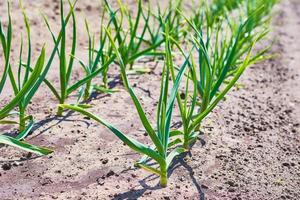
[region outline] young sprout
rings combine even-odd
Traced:
[[[169,3],[167,9],[162,14],[159,7],[159,16],[158,16],[160,27],[162,31],[162,33],[166,33],[165,27],[168,27],[168,31],[170,36],[177,41],[184,41],[185,37],[186,37],[187,33],[184,26],[183,18],[178,11],[184,9],[182,8],[183,0],[179,0],[173,1],[175,0],[169,0]]]
[[[153,43],[148,43],[148,46],[143,45],[145,42],[146,32],[149,25],[149,12],[147,17],[143,14],[142,0],[138,0],[137,16],[133,18],[132,13],[127,10],[125,5],[118,1],[119,9],[120,10],[114,11],[109,3],[105,0],[105,6],[110,16],[110,22],[108,27],[113,26],[115,34],[113,38],[115,43],[118,44],[118,51],[119,51],[127,71],[128,69],[132,73],[142,73],[149,72],[149,69],[142,69],[138,68],[134,69],[133,66],[136,61],[144,57],[155,56],[160,56],[164,54],[156,50],[161,46],[164,41],[163,39],[158,40]],[[124,29],[124,23],[129,24],[129,30]],[[143,27],[139,32],[139,28],[142,23]]]
[[[71,77],[73,69],[74,62],[76,49],[77,39],[77,32],[76,19],[74,11],[74,8],[77,2],[76,0],[73,4],[69,1],[70,10],[66,18],[64,16],[64,11],[63,0],[61,0],[60,3],[61,28],[60,32],[56,38],[54,34],[46,17],[44,17],[45,22],[50,32],[55,46],[46,66],[48,70],[52,64],[56,52],[60,60],[59,70],[60,90],[56,89],[54,85],[50,81],[46,80],[45,82],[54,95],[58,100],[60,104],[64,104],[69,95],[78,89],[82,86],[91,82],[91,80],[100,74],[108,68],[113,59],[111,58],[105,63],[101,67],[97,68],[100,54],[96,56],[96,60],[91,67],[93,69],[91,72],[87,73],[85,77],[79,80],[72,84],[70,82]],[[70,53],[66,53],[66,27],[71,17],[73,23],[72,30],[72,45]],[[63,109],[60,107],[58,107],[57,113],[58,117],[62,115]],[[44,73],[43,76],[47,76]],[[69,57],[69,60],[66,58]]]
[[[171,142],[170,137],[171,139],[173,133],[170,130],[171,122],[175,100],[181,80],[187,67],[187,62],[180,69],[175,80],[170,94],[169,95],[170,82],[170,69],[165,65],[163,69],[158,106],[157,117],[157,124],[156,131],[149,121],[142,107],[129,82],[127,77],[125,65],[113,39],[109,31],[106,31],[111,42],[121,67],[121,73],[124,83],[124,85],[130,95],[139,115],[141,121],[152,142],[155,147],[151,148],[131,138],[97,116],[77,106],[65,105],[59,105],[63,108],[67,108],[81,113],[95,120],[108,128],[120,139],[131,148],[136,151],[153,159],[158,164],[157,168],[144,162],[137,163],[138,166],[160,176],[160,183],[162,187],[167,187],[167,182],[168,168],[169,168],[174,158],[185,151],[183,148],[179,147],[170,150],[170,146],[176,142],[176,140]]]
[[[250,17],[238,26],[230,24],[228,26],[228,19],[223,22],[219,22],[212,27],[214,31],[209,32],[214,34],[207,35],[204,41],[204,31],[200,29],[192,22],[185,17],[186,21],[195,33],[192,37],[193,48],[198,55],[198,62],[195,62],[195,59],[185,57],[186,61],[192,66],[190,72],[187,76],[187,80],[192,82],[194,89],[193,93],[190,98],[187,87],[184,99],[177,98],[183,124],[183,136],[184,140],[183,145],[185,149],[189,149],[191,145],[195,140],[202,121],[216,106],[232,88],[236,83],[246,68],[253,64],[266,58],[264,55],[269,49],[269,47],[255,53],[251,52],[255,44],[264,38],[268,32],[266,29],[249,31],[248,24],[252,22],[261,8],[254,11]],[[182,51],[181,47],[172,37],[170,40]],[[175,70],[175,66],[171,62],[170,66],[173,75]],[[167,48],[167,53],[170,57],[172,54],[171,48]],[[225,32],[229,29],[229,33]],[[187,104],[188,100],[191,103]]]
[[[258,27],[262,27],[268,25],[270,20],[271,20],[271,16],[270,14],[273,8],[276,4],[279,1],[277,0],[271,0],[267,1],[261,0],[255,0],[251,1],[247,1],[245,5],[245,9],[240,12],[245,13],[246,13],[246,16],[249,17],[255,13],[255,16],[252,16],[252,20],[250,24],[250,21],[247,28],[249,32],[250,31],[253,30]]]
[[[206,28],[207,33],[205,34],[210,35],[209,30],[213,28],[213,27],[218,21],[223,19],[227,14],[231,12],[236,8],[238,8],[238,7],[243,0],[239,1],[225,0],[214,0],[211,2],[205,1],[201,1],[199,6],[195,5],[192,13],[193,13],[190,18],[190,21],[193,22],[198,29],[202,29]],[[189,25],[187,30],[192,31],[192,29]]]
[[[26,111],[29,104],[32,98],[31,94],[36,93],[37,89],[37,82],[43,70],[45,55],[45,49],[43,48],[34,68],[32,71],[30,67],[31,63],[31,49],[30,28],[28,20],[24,10],[20,1],[20,4],[23,10],[23,15],[26,27],[28,44],[28,51],[27,60],[25,64],[22,63],[23,40],[22,38],[20,50],[19,64],[16,78],[13,71],[13,67],[10,61],[10,56],[12,39],[12,35],[13,31],[12,26],[10,10],[10,5],[8,2],[8,22],[7,33],[5,34],[3,30],[1,20],[0,23],[0,40],[3,51],[5,62],[4,72],[3,73],[0,84],[0,94],[3,90],[4,86],[6,82],[8,76],[13,89],[14,95],[13,99],[0,110],[0,124],[18,124],[20,133],[14,138],[6,135],[0,135],[0,143],[1,143],[17,147],[30,152],[36,153],[40,155],[46,155],[52,152],[52,150],[47,149],[28,144],[22,141],[28,134],[32,128],[34,123],[32,116],[26,116]],[[7,120],[7,118],[16,114],[19,116],[19,121]],[[18,112],[12,112],[17,106],[18,108]],[[22,71],[23,67],[25,68],[25,72]]]
[[[84,61],[80,60],[79,61],[80,64],[86,74],[86,77],[88,77],[102,66],[109,65],[113,63],[115,59],[116,56],[113,54],[112,49],[109,42],[107,37],[102,27],[104,27],[104,17],[105,11],[104,13],[101,22],[101,29],[99,37],[99,49],[95,50],[95,36],[91,36],[91,34],[89,26],[87,20],[85,20],[85,23],[88,36],[88,63],[84,63]],[[112,93],[116,91],[108,88],[108,67],[107,67],[103,70],[102,70],[101,74],[103,78],[103,86],[100,86],[96,84],[92,84],[92,79],[91,79],[86,83],[85,88],[82,89],[79,96],[79,99],[81,99],[83,95],[84,100],[88,100],[93,91],[97,91],[107,93]]]
[[[151,5],[154,3],[148,2],[148,7],[143,9],[148,12],[142,12],[142,15],[145,21],[151,21],[152,23],[145,23],[146,33],[147,37],[144,38],[144,42],[149,45],[157,43],[158,41],[165,40],[164,34],[166,30],[164,29],[167,23],[169,33],[172,37],[178,41],[184,41],[187,34],[187,30],[186,30],[184,25],[183,18],[177,10],[182,10],[183,0],[168,0],[168,6],[162,11],[161,5],[157,2],[157,13],[151,11]]]

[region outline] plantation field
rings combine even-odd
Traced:
[[[188,35],[195,31],[196,37],[181,43],[180,38],[172,40],[176,35],[166,26],[161,47],[159,37],[155,42],[159,43],[156,57],[147,57],[135,61],[131,70],[131,53],[127,54],[119,49],[118,36],[114,37],[119,32],[108,29],[102,29],[107,44],[111,44],[111,57],[105,58],[109,66],[107,73],[107,88],[94,88],[93,83],[103,83],[106,79],[98,74],[92,79],[91,90],[87,91],[79,87],[63,98],[65,94],[59,92],[56,97],[46,84],[42,84],[29,102],[25,114],[33,116],[34,122],[26,138],[19,139],[46,149],[29,152],[12,145],[4,145],[0,137],[0,200],[31,199],[170,199],[263,200],[300,199],[300,0],[282,0],[273,7],[269,33],[265,39],[248,45],[256,45],[253,51],[257,52],[272,44],[267,54],[271,56],[250,66],[243,72],[243,62],[247,62],[248,48],[236,63],[242,66],[232,73],[244,72],[226,96],[218,96],[229,82],[211,90],[215,96],[208,100],[220,99],[215,107],[203,121],[195,142],[191,139],[180,144],[171,163],[164,168],[159,159],[153,158],[160,166],[155,170],[142,162],[136,163],[142,156],[137,153],[139,145],[122,140],[122,135],[105,123],[110,123],[124,134],[148,146],[155,145],[156,149],[147,150],[164,156],[172,154],[173,147],[169,149],[168,139],[162,139],[169,134],[168,119],[171,115],[170,130],[183,130],[182,111],[178,105],[181,99],[184,106],[189,105],[189,112],[195,106],[197,89],[193,84],[194,79],[187,85],[189,77],[193,77],[192,65],[185,64],[193,54],[188,51],[197,50],[195,61],[200,54],[205,58],[206,46],[196,42],[202,35],[192,28],[188,30]],[[91,68],[83,70],[82,63],[91,63],[88,52],[97,53],[98,43],[92,48],[92,33],[100,35],[100,21],[103,10],[98,0],[79,0],[74,9],[76,16],[77,45],[75,57],[71,56],[74,24],[70,13],[70,21],[65,28],[67,32],[64,37],[67,46],[60,45],[54,50],[55,43],[41,14],[45,15],[56,40],[61,27],[60,0],[24,0],[23,4],[30,26],[32,50],[31,67],[43,56],[43,45],[45,44],[45,64],[53,50],[61,55],[54,58],[46,78],[61,92],[61,81],[60,72],[63,60],[75,59],[71,77],[65,78],[69,88],[96,70]],[[27,34],[19,1],[11,0],[12,39],[10,63],[15,66],[12,73],[18,73],[21,38],[22,32],[24,43],[23,62],[26,63]],[[17,138],[26,127],[4,122],[0,112],[0,134]],[[0,93],[0,110],[9,104],[14,97],[14,91],[8,75],[6,82]],[[0,18],[5,34],[9,23],[7,5],[5,1],[0,1]],[[5,53],[0,47],[0,89],[2,76],[5,72]],[[133,16],[137,15],[138,2],[132,0],[125,0]],[[142,113],[138,108],[140,104],[155,130],[153,135],[145,120],[140,120]],[[185,25],[189,26],[188,19],[192,12],[186,12],[181,19]],[[192,11],[193,7],[189,1],[183,0],[183,8]],[[64,17],[70,12],[68,1],[64,1]],[[155,1],[140,1],[144,3],[150,2],[150,10],[156,10]],[[110,1],[112,10],[118,8],[117,1]],[[198,127],[192,127],[196,117],[187,125],[196,132]],[[136,32],[142,32],[145,22],[141,22]],[[91,38],[87,35],[85,19],[87,19]],[[183,56],[175,42],[187,53]],[[147,73],[137,72],[133,69],[146,69]],[[13,115],[8,119],[18,121],[19,117]],[[205,89],[200,92],[202,100],[205,96]],[[127,21],[122,25],[129,29],[129,25]],[[167,1],[163,1],[162,7],[167,7]],[[206,60],[203,66],[211,66]],[[26,125],[30,124],[31,120],[27,118]],[[82,105],[76,104],[79,98]],[[159,142],[154,139],[157,133]],[[216,55],[211,61],[218,60]],[[188,137],[193,138],[193,134],[189,133]],[[201,101],[201,106],[205,105],[205,101]],[[157,121],[157,112],[161,117]],[[110,58],[115,62],[109,63]],[[91,115],[87,111],[96,115]]]

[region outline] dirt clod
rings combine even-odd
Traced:
[[[10,163],[6,163],[2,165],[2,169],[5,171],[10,170],[12,166]]]

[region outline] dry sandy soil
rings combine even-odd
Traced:
[[[37,157],[10,147],[0,146],[0,199],[128,199],[206,199],[237,200],[242,199],[251,200],[300,199],[300,57],[300,2],[296,0],[284,0],[276,8],[270,37],[275,40],[272,51],[277,57],[249,68],[240,81],[244,87],[229,94],[225,101],[218,106],[205,122],[201,139],[197,142],[189,155],[176,161],[170,171],[169,187],[163,189],[159,187],[157,177],[138,169],[131,167],[139,157],[103,127],[75,113],[65,113],[65,117],[59,118],[54,116],[57,102],[44,85],[32,103],[29,112],[35,116],[37,122],[34,132],[27,139],[30,143],[50,147],[56,150],[51,156]],[[142,141],[147,142],[144,132],[135,112],[129,96],[123,91],[110,95],[94,94],[91,111],[99,115],[120,129]],[[35,49],[39,49],[43,42],[51,39],[40,18],[38,9],[47,14],[56,31],[55,21],[58,21],[58,0],[33,0],[25,3],[32,26]],[[154,114],[159,78],[159,68],[150,74],[141,76],[131,76],[130,80],[141,99],[151,119],[155,118]],[[78,18],[83,18],[86,14],[95,31],[100,8],[95,1],[88,1],[79,1]],[[14,28],[24,30],[21,19],[20,11],[17,7],[17,1],[13,1]],[[84,55],[86,43],[84,30],[79,29],[80,38],[79,55]],[[0,1],[0,17],[5,21],[6,9],[4,1]],[[49,75],[49,79],[57,82],[58,73],[54,68]],[[0,98],[3,106],[9,98],[8,86],[5,95]],[[4,132],[11,128],[2,126],[0,130]],[[139,63],[151,67],[156,63]],[[75,73],[76,77],[80,72],[79,66]],[[117,82],[113,82],[119,88],[123,89]],[[83,21],[79,21],[79,27],[83,25]],[[179,116],[175,116],[175,123]],[[14,54],[18,53],[16,47]],[[111,74],[112,79],[116,76]]]

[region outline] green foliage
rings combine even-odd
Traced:
[[[17,69],[17,76],[14,75],[14,69],[12,65],[10,60],[12,37],[13,31],[11,19],[10,9],[10,5],[8,2],[8,22],[7,33],[5,34],[0,20],[0,31],[1,45],[3,50],[5,63],[4,71],[1,79],[0,86],[0,93],[2,92],[8,76],[11,85],[13,89],[14,97],[10,101],[10,102],[0,109],[0,124],[15,124],[19,125],[19,130],[20,132],[16,138],[11,137],[4,135],[0,135],[0,143],[2,143],[20,148],[41,155],[45,155],[51,153],[52,151],[44,148],[40,148],[26,143],[21,141],[28,135],[33,126],[33,116],[26,116],[26,110],[33,96],[32,94],[36,93],[38,88],[38,81],[40,76],[43,71],[45,55],[45,49],[43,48],[37,61],[32,71],[30,67],[31,63],[31,50],[30,27],[27,17],[23,8],[23,15],[26,28],[27,35],[28,51],[27,57],[25,65],[22,60],[23,46],[23,38],[20,47],[19,65]],[[13,115],[19,115],[19,121],[7,120],[8,116],[9,117]],[[18,108],[18,112],[12,112],[17,106]],[[23,67],[25,70],[23,73]]]
[[[135,106],[141,121],[144,127],[155,147],[155,149],[150,148],[123,133],[115,128],[111,125],[95,115],[92,114],[79,107],[67,105],[61,105],[62,108],[67,108],[81,113],[95,120],[108,128],[120,139],[132,149],[144,155],[146,155],[157,162],[159,168],[158,169],[143,162],[138,163],[138,166],[160,176],[161,180],[160,183],[164,188],[167,184],[167,170],[175,157],[185,151],[183,148],[179,147],[170,151],[170,132],[171,120],[175,101],[180,83],[186,68],[187,64],[182,66],[174,82],[170,95],[168,91],[170,86],[169,81],[170,71],[166,64],[163,70],[158,107],[157,118],[157,132],[153,127],[148,119],[142,106],[129,83],[126,72],[126,68],[121,55],[116,46],[114,40],[108,31],[106,31],[111,42],[120,64],[122,75],[125,87],[130,95]]]
[[[101,92],[108,93],[112,93],[116,91],[108,88],[108,75],[107,75],[109,67],[108,66],[113,63],[115,59],[115,55],[113,54],[112,49],[103,28],[105,26],[104,21],[106,11],[104,12],[101,19],[101,28],[99,36],[99,48],[95,51],[95,36],[91,36],[91,34],[88,22],[85,19],[85,23],[88,36],[88,63],[84,63],[81,59],[79,62],[85,73],[87,77],[96,72],[103,66],[107,66],[101,72],[103,83],[103,87],[96,84],[92,84],[92,78],[87,82],[85,88],[81,90],[79,97],[80,100],[83,96],[84,100],[86,100],[90,97],[91,93],[95,90]]]
[[[146,15],[143,11],[142,0],[138,0],[137,14],[134,18],[131,13],[121,1],[118,2],[119,9],[115,12],[107,0],[105,0],[106,9],[109,14],[110,18],[110,22],[107,27],[113,28],[114,32],[112,33],[114,42],[118,45],[118,50],[122,58],[124,64],[127,70],[131,70],[131,72],[136,73],[142,73],[149,72],[149,69],[144,68],[142,69],[134,69],[133,66],[136,61],[144,57],[155,56],[160,56],[164,54],[156,49],[161,46],[164,41],[163,39],[157,38],[147,45],[143,45],[146,40],[146,33],[148,30],[151,35],[154,35],[149,28],[150,14],[149,10]],[[125,29],[125,24],[129,24],[129,30]],[[143,29],[139,30],[141,24],[143,24]]]
[[[268,47],[260,51],[252,51],[256,44],[264,38],[268,32],[268,28],[263,28],[255,29],[259,26],[248,26],[256,23],[257,16],[262,8],[260,7],[251,13],[248,18],[241,22],[236,22],[228,17],[224,20],[217,21],[208,28],[206,32],[201,27],[197,27],[195,23],[184,16],[187,22],[194,32],[191,36],[192,48],[198,56],[198,62],[191,55],[190,57],[184,56],[187,62],[192,66],[190,72],[187,76],[186,90],[186,94],[184,99],[177,97],[183,124],[183,131],[184,141],[183,145],[187,150],[195,140],[202,121],[215,107],[233,87],[247,67],[257,62],[267,58],[266,54],[270,47]],[[192,82],[194,90],[189,96],[188,86],[188,82]],[[166,52],[170,57],[173,51],[169,47]],[[180,49],[180,45],[174,39],[170,40]],[[172,63],[168,66],[174,71],[175,67]]]
[[[52,37],[54,44],[54,48],[52,52],[51,56],[48,61],[47,68],[48,70],[52,64],[56,52],[60,62],[59,69],[60,90],[56,89],[54,85],[47,80],[45,82],[49,88],[58,100],[60,104],[64,104],[69,95],[81,87],[86,84],[85,91],[85,99],[89,98],[90,92],[90,88],[92,79],[107,70],[107,69],[112,62],[114,57],[107,59],[99,68],[98,65],[101,57],[102,49],[95,54],[97,54],[94,61],[93,59],[93,54],[92,45],[90,41],[89,48],[89,64],[85,65],[81,60],[80,62],[81,66],[83,66],[86,72],[86,76],[72,84],[70,82],[71,77],[75,58],[77,39],[77,33],[76,18],[74,10],[77,2],[76,0],[73,4],[69,1],[69,5],[70,9],[67,16],[64,18],[64,10],[63,1],[61,0],[60,2],[61,30],[56,38],[54,34],[46,17],[44,17],[44,20]],[[70,53],[66,53],[66,33],[67,35],[66,28],[71,18],[72,20],[72,45]],[[63,110],[59,106],[58,108],[57,115],[61,117]],[[69,54],[69,61],[67,58]]]
[[[118,0],[119,9],[113,9],[107,0],[103,2],[104,9],[101,19],[101,25],[99,38],[92,34],[87,20],[85,21],[88,43],[86,63],[82,60],[76,57],[77,48],[77,24],[75,10],[77,0],[73,2],[69,1],[69,11],[65,17],[64,0],[60,0],[60,31],[56,36],[52,30],[49,22],[44,15],[44,20],[53,40],[54,46],[48,59],[45,64],[45,48],[42,49],[34,67],[32,67],[32,60],[31,33],[29,21],[22,6],[26,30],[27,56],[23,62],[23,36],[21,41],[18,67],[14,68],[11,62],[12,26],[10,8],[8,8],[8,23],[6,34],[0,21],[0,40],[4,57],[4,66],[0,81],[0,94],[5,84],[10,83],[14,96],[7,105],[0,109],[0,124],[18,124],[20,132],[15,138],[5,135],[0,135],[0,142],[42,155],[50,154],[51,150],[34,146],[22,141],[29,133],[34,125],[33,116],[26,116],[26,110],[31,100],[37,92],[40,85],[45,83],[59,102],[57,115],[61,116],[64,109],[69,109],[80,113],[98,122],[107,128],[130,148],[144,156],[135,165],[159,176],[161,186],[166,187],[168,180],[168,170],[175,157],[189,150],[191,146],[197,139],[202,122],[224,98],[229,91],[234,87],[245,70],[251,65],[269,57],[265,54],[269,51],[270,46],[260,50],[256,50],[256,44],[266,38],[271,17],[270,12],[278,0],[239,0],[235,1],[223,0],[201,1],[194,5],[187,18],[183,0],[171,0],[163,11],[159,5],[157,14],[151,10],[150,3],[144,8],[142,0],[138,0],[136,14],[129,11],[124,3]],[[87,111],[88,106],[79,103],[83,100],[89,99],[93,90],[109,93],[115,92],[108,88],[108,70],[113,63],[118,65],[124,86],[131,98],[141,122],[150,139],[152,145],[148,146],[130,137],[99,117]],[[149,72],[147,68],[138,69],[133,67],[136,62],[145,57],[160,57],[164,59],[158,99],[156,122],[155,126],[151,123],[146,114],[128,79],[128,74]],[[59,88],[57,88],[46,78],[55,58],[59,58]],[[172,118],[176,101],[181,115],[182,130],[171,130]],[[84,78],[71,83],[72,74],[77,59],[85,74]],[[76,90],[80,90],[76,105],[66,104],[67,98]],[[72,20],[71,50],[67,51],[69,37],[67,31]],[[183,57],[183,62],[181,66],[177,66],[174,61],[178,55]],[[102,76],[102,85],[94,82],[97,76]],[[18,121],[9,120],[11,116],[16,114],[20,117]],[[181,85],[184,95],[179,94]]]

